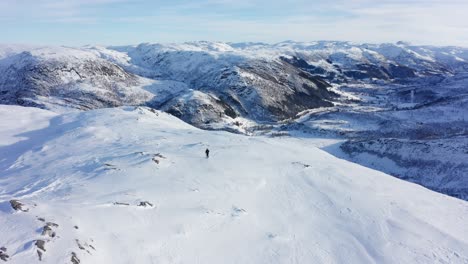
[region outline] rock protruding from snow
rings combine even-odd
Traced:
[[[10,200],[10,204],[12,208],[16,211],[28,212],[30,210],[26,207],[27,206],[18,200]]]
[[[0,260],[6,261],[5,262],[9,260],[10,256],[7,253],[7,248],[5,247],[1,247],[0,250]]]

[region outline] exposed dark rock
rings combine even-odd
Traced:
[[[1,247],[0,250],[0,259],[6,262],[10,257],[7,253],[7,248],[5,247]]]
[[[76,241],[77,245],[80,250],[85,250],[85,248],[80,242],[77,238],[75,241]]]
[[[58,227],[59,225],[55,223],[51,222],[47,222],[46,225],[52,227]]]
[[[159,153],[155,154],[152,156],[157,157],[165,159],[166,157]]]
[[[89,249],[97,250],[93,246],[85,242],[86,243],[82,243],[77,239],[75,240],[79,249],[85,251],[89,254],[91,255],[92,254]]]
[[[45,243],[47,243],[43,240],[36,240],[35,245],[37,248],[43,251],[46,251],[45,247]]]
[[[80,260],[77,256],[75,252],[70,253],[72,254],[71,258],[71,262],[74,264],[79,264],[80,262]]]
[[[109,163],[105,163],[104,166],[105,166],[104,169],[107,170],[120,170],[114,165]]]
[[[120,205],[129,206],[130,204],[129,203],[119,202],[114,202],[114,205]],[[76,229],[78,229],[77,227]]]
[[[56,233],[53,231],[51,226],[47,225],[43,227],[42,235],[44,236],[48,236],[53,238],[54,237],[56,236]]]
[[[138,206],[145,207],[150,206],[148,207],[153,207],[153,204],[147,201],[141,201],[138,205]]]
[[[17,200],[10,200],[10,203],[13,209],[17,211],[29,212],[28,211],[30,210],[26,208],[25,209],[25,205],[19,201]]]
[[[300,162],[293,162],[293,164],[303,166],[301,167],[307,168],[311,167],[311,165]]]

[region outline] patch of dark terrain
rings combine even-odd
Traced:
[[[9,260],[10,256],[7,253],[7,248],[5,247],[1,247],[0,250],[0,260],[6,261],[5,262]]]

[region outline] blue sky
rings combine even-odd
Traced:
[[[287,40],[305,41],[322,40],[346,40],[360,42],[394,42],[402,40],[418,44],[453,45],[468,46],[468,0],[331,0],[323,1],[309,0],[271,1],[263,0],[202,0],[198,1],[178,0],[168,1],[148,0],[0,0],[0,43],[11,43],[74,45],[96,44],[107,45],[137,44],[143,42],[178,42],[198,40],[223,41],[230,42],[259,41],[272,43]]]

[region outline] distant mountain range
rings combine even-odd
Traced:
[[[222,129],[239,133],[253,134],[339,137],[347,140],[335,154],[362,164],[423,185],[429,188],[464,199],[468,199],[468,130],[468,74],[468,48],[456,47],[415,46],[402,42],[391,44],[359,44],[333,41],[299,42],[288,41],[275,44],[253,43],[225,43],[200,41],[177,44],[142,44],[134,46],[114,46],[56,47],[0,45],[0,104],[33,106],[60,112],[76,109],[85,110],[126,105],[144,105],[167,112],[195,126],[206,129]]]
[[[67,107],[82,109],[144,104],[165,110],[196,125],[220,121],[221,116],[233,118],[238,116],[260,121],[276,121],[294,117],[300,112],[312,108],[332,106],[339,95],[331,86],[349,83],[399,83],[451,75],[468,70],[468,49],[455,47],[412,46],[404,43],[390,44],[354,44],[347,42],[318,42],[302,43],[289,41],[276,44],[195,42],[179,44],[141,44],[137,46],[111,47],[83,47],[79,48],[63,47],[0,46],[0,102],[4,104],[17,104],[44,108]],[[192,113],[194,107],[200,110],[199,114]]]

